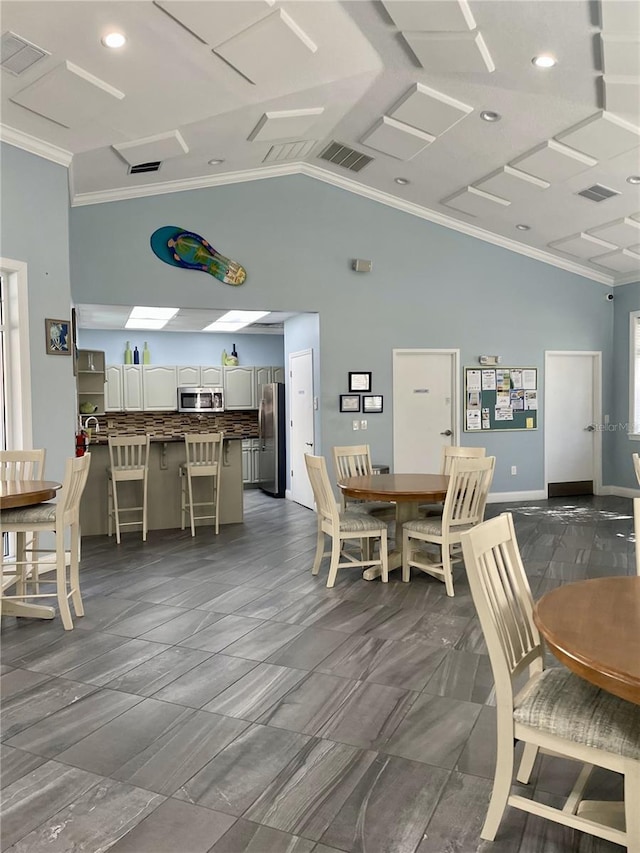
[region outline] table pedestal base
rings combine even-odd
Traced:
[[[404,501],[396,503],[395,532],[395,548],[388,555],[388,567],[390,572],[402,567],[403,559],[402,545],[403,541],[403,527],[404,523],[419,517],[418,508],[420,502],[412,502]],[[379,566],[375,566],[365,570],[362,577],[366,580],[372,580],[381,576],[381,570]]]
[[[43,619],[53,619],[55,615],[55,609],[50,606],[37,605],[19,601],[14,601],[3,599],[0,606],[1,614],[5,616],[25,617]]]

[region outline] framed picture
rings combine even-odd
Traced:
[[[371,392],[372,372],[350,372],[348,374],[348,388],[349,392]]]
[[[69,320],[49,319],[48,317],[45,321],[46,354],[70,356],[72,352],[72,347],[71,324]]]
[[[71,314],[71,342],[72,354],[73,372],[74,376],[77,375],[77,362],[78,358],[77,341],[77,316],[75,307],[73,307]]]
[[[362,397],[363,403],[362,411],[365,413],[381,413],[383,410],[383,395],[367,395]]]
[[[340,412],[360,412],[360,395],[340,395]]]

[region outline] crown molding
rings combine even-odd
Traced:
[[[613,286],[622,286],[627,284],[636,283],[640,283],[640,272],[636,272],[634,273],[629,273],[616,278]]]
[[[0,123],[0,142],[4,142],[18,148],[68,168],[72,161],[73,153],[16,129]]]

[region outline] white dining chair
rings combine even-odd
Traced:
[[[0,510],[0,526],[3,531],[17,534],[16,561],[6,564],[0,558],[0,596],[9,601],[22,601],[34,599],[57,597],[61,619],[65,630],[74,629],[69,604],[71,598],[76,616],[84,616],[79,577],[80,503],[87,479],[92,455],[88,453],[83,456],[70,458],[66,462],[64,480],[55,503],[47,502],[32,506]],[[55,533],[55,579],[45,579],[36,572],[26,578],[23,569],[26,565],[31,566],[38,551],[32,549],[28,560],[25,550],[25,537],[31,532],[37,533],[50,532]],[[17,582],[15,594],[6,594],[5,578],[14,574]],[[40,593],[40,587],[49,584],[55,585],[55,591],[50,593]],[[65,550],[65,536],[67,529],[70,534],[70,551]]]
[[[453,461],[457,459],[477,459],[486,457],[486,449],[481,447],[474,447],[450,445],[442,445],[441,458],[440,473],[449,476]],[[435,515],[441,515],[444,507],[444,503],[437,503],[435,504],[421,504],[419,507],[419,513],[424,516]]]
[[[314,575],[318,574],[323,557],[330,556],[330,563],[327,587],[332,588],[336,580],[338,569],[345,567],[364,566],[380,566],[383,582],[388,582],[387,528],[385,522],[362,512],[340,512],[334,496],[324,457],[305,454],[305,462],[315,501],[318,525],[317,532],[317,546],[312,571]],[[368,553],[357,559],[342,549],[344,541],[353,539],[379,539],[379,555],[377,559]],[[325,534],[331,538],[331,551],[324,552]]]
[[[374,474],[369,444],[362,445],[334,446],[332,450],[335,473],[338,481],[351,477],[362,476],[369,476]],[[348,498],[342,493],[342,508],[351,512],[373,512],[377,514],[385,513],[392,517],[394,513],[394,505],[388,502],[380,501],[361,501],[352,498]]]
[[[403,526],[403,560],[402,579],[406,582],[410,580],[411,567],[415,567],[444,581],[447,595],[454,596],[453,564],[460,561],[460,538],[462,533],[482,521],[495,466],[495,456],[476,459],[458,458],[452,462],[446,496],[441,517],[428,517],[405,522]],[[440,560],[433,554],[422,549],[422,543],[436,545],[440,552]]]
[[[640,577],[640,497],[633,497],[634,523],[635,555],[636,568],[636,572]],[[640,486],[640,454],[633,452],[632,457],[635,472],[638,483]]]
[[[214,433],[190,434],[185,435],[186,462],[181,465],[179,471],[181,486],[181,529],[185,529],[187,513],[190,519],[191,535],[195,537],[195,521],[213,520],[215,533],[219,533],[220,490],[222,467],[223,431]],[[210,491],[208,500],[194,502],[194,479],[210,478]],[[206,507],[204,514],[196,515],[197,511]]]
[[[627,847],[628,853],[640,853],[640,706],[616,697],[582,679],[564,667],[545,669],[543,644],[533,619],[533,600],[518,548],[512,515],[506,512],[465,532],[461,538],[466,570],[472,595],[487,646],[495,683],[497,714],[497,756],[492,795],[481,835],[482,840],[494,841],[507,805]],[[528,784],[539,749],[584,763],[573,790],[562,808],[511,792],[517,740],[525,744],[517,776],[519,783]],[[624,825],[616,827],[598,822],[598,805],[585,802],[582,797],[593,765],[620,773],[624,778]],[[529,679],[517,693],[515,685],[528,670]]]
[[[147,490],[150,435],[143,435],[109,436],[108,441],[110,465],[107,469],[108,535],[113,535],[113,529],[115,525],[116,541],[120,545],[121,537],[121,527],[142,526],[142,540],[146,541],[148,525],[147,510]],[[136,506],[123,506],[118,491],[118,483],[141,481],[142,487],[141,504]],[[123,521],[121,517],[125,513],[129,518],[131,513],[139,513],[139,517],[129,521]]]

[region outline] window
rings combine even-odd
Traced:
[[[640,440],[640,311],[630,313],[630,420],[628,432],[631,437]]]

